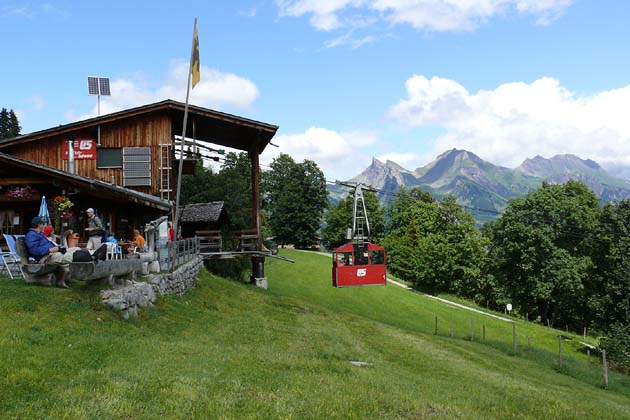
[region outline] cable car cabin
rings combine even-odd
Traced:
[[[386,256],[384,248],[366,241],[361,247],[355,243],[349,243],[338,248],[333,251],[332,283],[334,287],[368,286],[369,285],[386,285]]]

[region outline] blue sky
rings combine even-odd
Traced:
[[[192,92],[191,103],[279,125],[275,148],[269,147],[262,159],[267,163],[282,150],[297,159],[314,159],[330,178],[349,178],[370,164],[371,158],[391,159],[412,170],[431,161],[438,154],[453,147],[469,150],[496,164],[514,167],[528,157],[571,153],[595,160],[615,174],[630,177],[630,88],[629,24],[630,2],[578,0],[319,0],[189,1],[176,3],[160,1],[106,2],[4,0],[0,5],[0,35],[3,40],[3,63],[0,81],[0,106],[17,110],[25,133],[95,116],[96,98],[87,95],[86,76],[111,77],[113,96],[101,101],[102,114],[169,98],[183,101],[194,16],[199,22],[202,81]]]

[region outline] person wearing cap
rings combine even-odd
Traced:
[[[102,223],[98,217],[96,216],[93,208],[88,208],[86,212],[88,217],[88,227],[84,229],[88,234],[89,238],[86,247],[88,251],[92,251],[96,250],[101,246],[101,242],[104,231]]]
[[[31,222],[31,228],[25,236],[25,244],[30,257],[31,257],[41,264],[45,264],[58,265],[60,269],[60,274],[57,279],[57,286],[64,288],[68,287],[65,281],[69,271],[69,263],[72,262],[73,254],[79,248],[74,248],[66,249],[65,247],[57,246],[44,236],[43,232],[45,223],[43,219],[36,215]]]

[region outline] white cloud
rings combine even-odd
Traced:
[[[45,101],[43,97],[39,95],[33,95],[31,98],[31,102],[35,110],[40,111],[44,109],[46,104],[45,105]]]
[[[580,96],[563,87],[558,80],[551,78],[542,78],[530,83],[517,82],[504,84],[493,90],[481,90],[473,94],[456,81],[437,77],[430,79],[416,75],[407,80],[406,87],[408,96],[390,108],[389,115],[411,127],[440,126],[446,130],[446,134],[437,139],[434,150],[435,154],[454,147],[471,151],[492,162],[510,167],[518,166],[525,158],[540,154],[545,157],[568,153],[592,159],[609,168],[630,167],[630,121],[625,112],[630,106],[630,86],[605,91],[592,96]]]
[[[169,99],[185,102],[186,86],[188,75],[188,61],[174,61],[171,65],[167,79],[160,87],[152,88],[146,87],[141,77],[111,79],[111,96],[101,98],[101,114],[106,114],[137,106],[143,105]],[[190,92],[189,103],[220,110],[228,106],[247,110],[259,96],[259,90],[254,83],[248,79],[230,73],[226,73],[203,66],[201,70],[201,81]],[[88,114],[82,115],[79,119],[89,118],[97,115],[96,105]]]
[[[0,18],[6,17],[11,18],[19,18],[32,19],[40,17],[53,17],[59,19],[66,19],[70,17],[69,11],[57,5],[47,2],[36,2],[30,1],[26,2],[16,2],[0,5]]]
[[[250,7],[249,9],[245,9],[240,11],[239,13],[240,15],[248,18],[252,18],[256,16],[257,14],[257,8],[255,7]]]
[[[343,27],[352,27],[357,15],[374,20],[383,20],[393,24],[409,24],[418,30],[451,31],[472,30],[492,17],[508,13],[526,14],[534,16],[538,24],[547,24],[558,18],[572,4],[573,0],[276,0],[281,16],[291,16],[296,17],[308,15],[312,26],[319,30],[329,31]]]
[[[281,153],[288,154],[298,162],[308,159],[316,162],[329,179],[342,178],[347,178],[349,174],[355,174],[364,169],[365,162],[369,160],[372,154],[370,147],[376,140],[375,134],[368,132],[339,132],[325,128],[311,127],[303,133],[293,134],[279,134],[271,141],[280,147],[268,146],[261,157],[261,162],[267,165]]]
[[[351,31],[339,37],[325,42],[325,48],[332,48],[340,46],[347,45],[352,49],[356,49],[368,44],[376,42],[378,39],[377,37],[370,35],[357,39],[352,36],[352,31]]]
[[[306,14],[311,16],[310,21],[312,26],[319,30],[329,31],[344,26],[336,13],[347,7],[357,7],[362,5],[366,2],[362,0],[276,0],[281,16],[289,16],[298,17]]]

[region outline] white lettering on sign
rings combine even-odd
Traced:
[[[80,140],[79,145],[79,149],[82,150],[88,150],[92,149],[92,140]]]
[[[367,269],[363,268],[364,269],[357,269],[357,277],[362,277],[366,276],[367,272]]]

